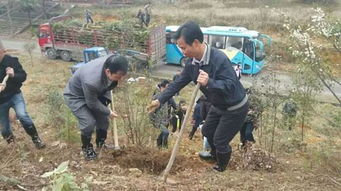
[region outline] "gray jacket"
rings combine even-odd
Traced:
[[[67,104],[71,110],[75,112],[80,108],[85,105],[94,112],[99,113],[105,115],[110,115],[110,110],[101,102],[99,98],[105,98],[111,102],[111,96],[110,91],[117,86],[117,82],[112,82],[110,85],[110,82],[106,76],[103,67],[106,60],[110,56],[101,57],[94,60],[79,68],[73,75],[66,86],[64,93],[64,98]]]

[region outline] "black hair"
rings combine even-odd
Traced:
[[[128,61],[126,57],[119,55],[113,55],[109,57],[108,57],[105,62],[104,65],[104,69],[109,69],[111,73],[123,72],[123,74],[126,74],[128,69]]]
[[[187,102],[183,99],[182,98],[179,102],[179,105],[185,105],[186,103]]]
[[[167,80],[162,80],[158,85],[159,88],[163,87],[164,89],[170,82]]]
[[[203,41],[203,34],[198,24],[192,21],[188,21],[181,26],[180,26],[176,32],[173,37],[176,41],[177,40],[182,37],[183,37],[187,45],[192,45],[195,39],[197,39],[201,44]]]

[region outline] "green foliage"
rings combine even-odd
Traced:
[[[63,97],[59,91],[58,92],[54,87],[48,89],[47,102],[47,119],[53,128],[54,127],[57,131],[58,129],[57,135],[60,139],[65,140],[69,142],[78,142],[79,138],[77,129],[75,128],[77,123],[75,118],[72,114],[70,110],[64,103]]]
[[[90,28],[82,28],[82,23],[79,19],[68,20],[61,22],[53,23],[52,27],[55,32],[56,38],[62,41],[69,38],[71,34],[75,36],[75,40],[82,44],[85,44],[89,46],[94,46],[94,31],[96,32],[97,40],[97,45],[104,46],[110,50],[125,49],[131,49],[142,52],[146,52],[146,42],[149,37],[149,31],[145,28],[140,28],[136,22],[136,19],[132,18],[126,13],[121,16],[121,21],[111,22],[100,22],[95,25],[88,26]]]
[[[36,47],[36,43],[29,43],[31,42],[24,44],[24,46],[23,46],[25,50],[29,55],[31,60],[31,64],[33,65],[33,59],[32,54],[34,50]]]
[[[259,144],[265,149],[271,152],[275,151],[274,150],[275,144],[275,136],[277,140],[276,132],[279,126],[279,106],[282,102],[282,98],[280,92],[278,91],[281,84],[274,73],[270,73],[261,77],[254,77],[251,91],[252,93],[250,97],[250,101],[254,104],[255,109],[259,112],[256,117],[259,135]]]
[[[152,81],[142,83],[134,82],[125,84],[120,88],[115,89],[114,96],[114,102],[116,106],[115,109],[121,114],[125,114],[129,117],[121,119],[123,121],[118,121],[120,126],[123,126],[124,132],[127,136],[129,143],[139,145],[149,145],[155,142],[150,143],[151,139],[156,137],[155,135],[156,129],[152,127],[149,117],[148,113],[146,111],[146,106],[150,103],[152,96],[153,88]]]
[[[34,8],[38,6],[38,0],[19,0],[19,3],[22,8],[22,10],[24,10],[26,12],[30,12],[34,10]]]
[[[61,163],[57,168],[52,171],[44,173],[41,177],[50,179],[50,185],[46,187],[43,188],[43,190],[63,191],[85,191],[90,190],[87,184],[82,184],[81,188],[75,181],[75,179],[72,174],[68,172],[68,169],[69,161],[64,161],[66,162]]]

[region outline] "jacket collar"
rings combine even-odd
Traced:
[[[211,46],[206,43],[205,42],[205,46],[206,44],[204,54],[201,60],[199,62],[197,59],[193,58],[192,61],[192,65],[200,64],[199,65],[201,66],[208,65],[210,60],[211,48]]]

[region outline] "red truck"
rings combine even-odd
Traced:
[[[138,34],[140,29],[136,28],[137,33],[133,33],[121,30],[111,31],[102,28],[96,29],[90,29],[86,27],[53,27],[53,23],[57,23],[70,18],[69,16],[60,16],[51,19],[48,23],[41,24],[39,27],[39,43],[42,53],[51,59],[61,58],[62,60],[69,61],[73,60],[80,61],[84,61],[83,52],[84,48],[97,47],[103,47],[113,52],[115,51],[122,52],[137,59],[137,60],[152,64],[162,61],[164,59],[166,43],[165,34],[165,28],[160,26],[148,29],[145,38],[137,39],[131,34]]]

